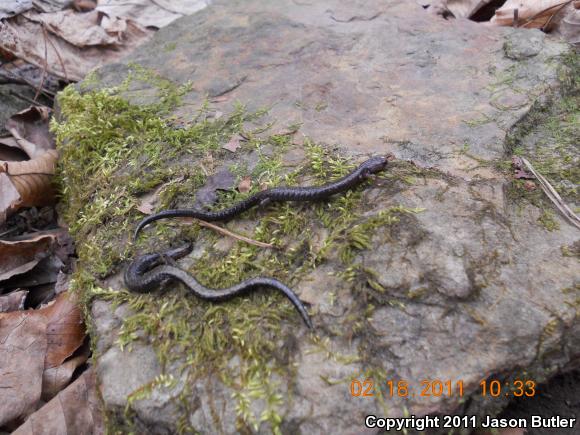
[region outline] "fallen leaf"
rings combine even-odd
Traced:
[[[90,348],[88,345],[84,345],[80,354],[69,359],[59,366],[45,369],[43,374],[41,399],[45,401],[49,401],[61,391],[67,385],[68,385],[76,369],[86,362],[90,353]]]
[[[28,418],[25,423],[15,430],[12,434],[17,435],[80,434],[90,434],[99,435],[105,432],[103,413],[100,407],[100,403],[97,392],[95,371],[91,368],[83,373],[79,378]]]
[[[131,21],[127,21],[127,29],[123,35],[123,45],[115,44],[107,46],[89,46],[81,48],[70,43],[49,31],[43,29],[42,24],[31,20],[22,15],[18,15],[0,22],[0,49],[41,68],[45,68],[49,73],[69,81],[81,81],[89,71],[105,64],[113,63],[124,57],[152,36],[153,32]]]
[[[27,288],[40,286],[48,284],[54,284],[57,279],[59,271],[63,269],[63,262],[51,251],[51,255],[48,255],[40,260],[36,266],[27,273],[15,276],[0,284],[0,288],[8,289],[12,289],[20,287]]]
[[[53,34],[61,38],[65,41],[77,47],[82,48],[89,46],[108,45],[117,45],[122,43],[121,35],[115,36],[110,35],[100,24],[102,14],[96,11],[84,13],[79,13],[70,9],[65,10],[52,13],[39,13],[35,11],[28,11],[23,14],[27,19],[41,24],[49,31]]]
[[[18,194],[18,198],[13,194],[10,195],[11,201],[2,201],[0,212],[7,215],[23,207],[52,205],[55,200],[55,196],[52,181],[58,158],[58,154],[56,150],[49,150],[40,156],[28,161],[12,162],[4,162],[0,161],[0,175],[6,174],[8,178],[0,179],[0,191],[4,190],[8,193],[12,190],[10,185],[15,189]]]
[[[72,294],[62,293],[51,304],[38,310],[32,310],[0,313],[0,390],[3,394],[0,403],[0,427],[23,417],[36,409],[41,398],[44,371],[59,366],[82,345],[85,335],[85,329],[81,319],[80,311]]]
[[[162,0],[153,1],[147,0],[135,0],[128,2],[125,0],[100,0],[96,9],[108,15],[130,19],[145,27],[154,27],[161,28],[166,26],[175,20],[183,16],[193,14],[205,8],[212,1],[208,0]]]
[[[32,6],[32,0],[3,0],[0,4],[0,19],[8,18],[23,12],[31,8]]]
[[[229,169],[224,167],[219,170],[213,175],[209,177],[204,185],[196,193],[194,205],[195,208],[202,208],[215,203],[217,196],[216,190],[231,190],[235,184],[235,176]]]
[[[241,145],[241,141],[244,139],[238,134],[234,136],[226,143],[226,144],[221,147],[231,152],[235,152]]]
[[[49,150],[54,150],[56,147],[54,138],[49,129],[49,122],[51,109],[44,106],[32,106],[12,116],[6,123],[6,128],[13,136],[17,146],[19,147],[32,159],[39,157]]]
[[[76,298],[70,293],[62,293],[57,296],[54,302],[46,307],[36,311],[44,316],[46,320],[47,351],[44,368],[50,368],[58,366],[66,359],[72,355],[76,349],[80,347],[86,334],[81,312],[76,302]]]
[[[55,240],[54,236],[48,235],[42,236],[27,240],[14,242],[6,241],[0,241],[0,258],[4,259],[0,263],[0,282],[7,280],[13,276],[25,273],[35,267],[44,257],[48,256],[49,249],[51,248]]]
[[[252,181],[250,176],[247,176],[242,178],[242,179],[238,185],[238,191],[242,193],[246,193],[250,191],[251,189]]]
[[[559,11],[564,2],[561,0],[529,0],[525,1],[519,0],[507,0],[500,8],[496,10],[495,15],[491,18],[490,23],[501,26],[512,26],[515,24],[527,28],[540,28],[544,26],[552,15]],[[517,10],[517,23],[514,24],[515,14]]]
[[[27,312],[18,311],[9,313],[0,313],[0,389],[1,393],[0,408],[0,427],[5,425],[33,411],[41,396],[42,380],[47,344],[45,332],[46,324],[42,316],[32,316]]]
[[[24,304],[28,291],[24,290],[19,290],[11,292],[5,295],[0,296],[0,312],[8,312],[22,310],[24,309]]]

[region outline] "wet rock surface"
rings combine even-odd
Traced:
[[[193,88],[174,115],[184,121],[208,98],[215,112],[229,113],[237,100],[252,110],[267,107],[276,131],[301,123],[295,141],[305,136],[361,161],[368,155],[393,153],[399,161],[411,160],[417,169],[403,181],[381,176],[364,193],[367,216],[395,206],[424,209],[372,234],[372,249],[362,250],[353,261],[364,274],[354,283],[328,276],[345,268],[331,259],[294,287],[311,306],[317,339],[298,327],[292,333],[293,377],[275,384],[283,400],[279,407],[282,433],[361,433],[366,415],[395,416],[453,413],[481,415],[500,412],[506,401],[482,399],[478,382],[490,376],[504,380],[524,376],[540,382],[561,368],[573,369],[580,355],[578,311],[578,260],[562,251],[578,239],[578,231],[554,214],[559,229],[549,231],[537,221],[543,210],[533,203],[515,203],[509,193],[510,176],[500,168],[514,150],[513,134],[546,95],[556,94],[557,71],[567,47],[535,31],[490,28],[460,20],[449,22],[426,14],[413,2],[355,1],[273,2],[257,1],[217,3],[164,29],[123,63],[107,66],[96,73],[102,86],[120,84],[135,62],[176,83],[193,82]],[[126,397],[164,373],[145,337],[121,352],[113,335],[127,313],[101,300],[92,307],[100,386],[107,409],[122,416]],[[232,399],[233,389],[210,377],[188,387],[195,406],[182,410],[173,400],[184,387],[183,381],[132,402],[133,421],[152,433],[174,433],[182,414],[199,433],[235,432],[239,411]],[[409,382],[414,396],[351,397],[349,380],[368,376],[378,385],[388,380]],[[422,380],[463,381],[464,395],[420,396]],[[137,104],[154,99],[155,91],[141,86],[128,88],[127,96]],[[348,317],[367,322],[363,332],[344,335],[341,322]],[[249,405],[257,416],[266,406],[258,400]],[[247,430],[269,432],[268,423],[261,423]],[[291,167],[294,150],[285,161]]]

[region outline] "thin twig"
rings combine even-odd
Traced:
[[[564,202],[558,193],[544,177],[534,169],[530,162],[522,157],[521,160],[527,168],[536,178],[539,181],[543,191],[559,210],[561,214],[569,220],[571,224],[580,229],[580,219]]]
[[[37,89],[33,100],[34,100],[35,103],[37,99],[40,94],[41,90],[44,86],[44,83],[47,72],[48,64],[48,60],[47,55],[48,57],[48,51],[47,36],[45,28],[43,24],[41,26],[43,31],[44,47],[44,63],[42,71],[41,78],[39,85]]]
[[[259,247],[268,248],[275,248],[275,246],[269,243],[262,242],[237,234],[232,232],[224,228],[206,221],[201,220],[197,219],[198,224],[201,226],[212,229],[224,235]]]
[[[58,50],[53,42],[50,38],[46,38],[51,45],[54,50],[63,71],[65,78],[66,82],[70,82],[70,81],[67,74],[65,65],[62,59]],[[44,26],[43,24],[43,29],[45,33],[46,31]]]

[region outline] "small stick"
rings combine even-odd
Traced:
[[[564,202],[558,193],[544,177],[539,173],[535,170],[529,161],[522,157],[521,159],[524,164],[527,168],[536,178],[540,183],[542,189],[551,201],[555,204],[558,209],[569,221],[573,225],[580,230],[580,219]]]
[[[41,76],[41,79],[37,89],[33,100],[36,105],[36,101],[39,96],[44,85],[45,78],[47,73],[48,63],[47,55],[48,51],[47,36],[46,31],[44,27],[44,24],[42,24],[43,35],[44,39],[44,63]]]
[[[275,248],[275,246],[269,243],[261,242],[232,232],[224,228],[206,221],[201,220],[197,219],[198,224],[201,226],[212,229],[224,235],[259,247],[268,248]]]

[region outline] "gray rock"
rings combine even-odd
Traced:
[[[397,224],[378,229],[372,239],[373,249],[361,251],[356,260],[368,274],[357,293],[350,282],[327,277],[342,270],[334,257],[296,284],[297,291],[312,303],[317,339],[309,338],[304,330],[294,330],[295,373],[292,382],[279,382],[283,433],[362,433],[365,415],[396,416],[452,413],[474,415],[499,412],[506,400],[481,399],[478,382],[490,375],[502,380],[526,371],[537,383],[561,367],[573,368],[580,357],[578,306],[574,290],[579,278],[577,259],[562,255],[561,247],[578,240],[578,232],[558,216],[559,231],[548,231],[537,223],[540,209],[532,204],[516,205],[508,195],[509,178],[495,167],[512,153],[509,137],[535,108],[534,102],[557,84],[556,60],[567,48],[535,31],[486,27],[464,20],[446,21],[428,14],[413,2],[355,1],[250,1],[219,1],[192,17],[180,19],[131,55],[124,64],[107,65],[98,72],[102,86],[120,83],[134,61],[179,84],[191,80],[195,85],[174,116],[184,118],[209,95],[214,110],[229,113],[233,101],[242,101],[250,110],[270,106],[269,118],[289,124],[301,122],[300,133],[354,156],[391,152],[418,165],[416,176],[407,185],[387,178],[365,189],[366,214],[373,215],[394,205],[423,208],[424,212],[403,216]],[[98,372],[105,404],[110,411],[121,415],[128,395],[160,374],[157,358],[144,339],[130,351],[120,352],[111,336],[121,320],[104,301],[93,303]],[[186,412],[189,423],[202,433],[235,433],[237,413],[232,388],[210,377],[187,387],[194,406]],[[174,393],[155,389],[150,397],[134,405],[135,418],[153,434],[176,431],[176,408],[170,404]],[[352,397],[349,391],[350,378],[364,379],[369,368],[375,382],[406,380],[414,388],[415,396],[374,398]],[[450,395],[419,397],[423,379],[462,380],[466,397]],[[348,317],[366,319],[371,327],[360,334],[345,337],[341,322]],[[132,101],[142,103],[154,98],[154,91],[141,87],[127,92]],[[250,405],[258,417],[266,405],[258,400]],[[265,423],[245,428],[258,433],[270,430]],[[295,160],[295,149],[284,161],[291,166]],[[162,49],[171,40],[177,48],[169,52]],[[367,314],[365,308],[372,304],[376,308]],[[281,353],[289,348],[281,343]]]

